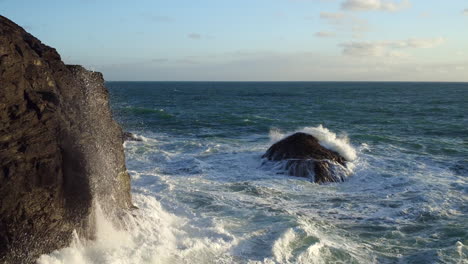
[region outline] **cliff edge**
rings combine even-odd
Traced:
[[[43,44],[16,24],[4,17],[0,16],[0,231],[0,263],[32,263],[40,255],[68,245],[74,229],[83,235],[92,236],[92,221],[93,203],[98,202],[106,213],[111,215],[122,209],[131,207],[130,186],[130,179],[125,166],[121,128],[112,118],[102,74],[86,70],[80,66],[64,64],[56,50]]]

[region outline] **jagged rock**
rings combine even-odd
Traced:
[[[328,149],[320,145],[318,140],[311,135],[299,132],[287,137],[271,146],[262,157],[273,163],[277,167],[292,176],[305,177],[312,178],[316,183],[335,182],[339,182],[344,181],[345,177],[350,173],[346,166],[346,160],[336,152]]]
[[[107,213],[131,206],[130,189],[130,178],[126,171],[122,141],[122,130],[112,118],[108,103],[108,93],[104,85],[103,77],[100,73],[88,71],[80,66],[64,64],[56,50],[45,45],[14,23],[0,15],[0,219],[0,263],[33,263],[38,256],[68,245],[70,241],[73,229],[83,234],[92,229],[92,221],[88,221],[92,208],[93,200],[98,200]]]

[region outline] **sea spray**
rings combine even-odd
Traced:
[[[288,136],[297,132],[303,132],[309,134],[313,136],[319,140],[319,144],[326,148],[337,152],[345,158],[346,160],[351,161],[355,160],[357,157],[356,151],[352,145],[350,144],[349,139],[345,133],[339,136],[329,130],[321,125],[316,126],[318,127],[305,127],[296,131],[292,132],[288,132],[284,133],[277,129],[271,129],[269,135],[271,141],[276,142]]]
[[[43,255],[37,260],[38,264],[57,264],[61,263],[74,264],[97,263],[114,263],[115,259],[107,258],[111,255],[115,255],[123,247],[134,247],[133,242],[126,229],[118,228],[114,225],[113,221],[109,220],[103,211],[101,205],[95,200],[89,222],[92,223],[93,229],[92,240],[86,239],[83,235],[79,235],[75,230],[73,233],[73,240],[69,247],[55,251],[49,255]]]
[[[321,125],[314,127],[305,127],[294,132],[285,133],[276,128],[269,131],[269,136],[271,144],[273,144],[263,156],[267,158],[262,163],[262,167],[267,169],[271,168],[278,173],[309,178],[313,182],[342,182],[351,175],[357,163],[357,150],[350,143],[347,135],[343,133],[339,136],[329,130]],[[325,163],[328,173],[326,177],[316,171],[317,167],[317,159],[310,158],[297,160],[289,158],[278,161],[271,158],[276,155],[269,151],[278,145],[280,140],[293,137],[298,140],[299,136],[304,134],[311,135],[316,139],[321,146],[329,150],[336,152],[346,159],[346,164],[330,160]],[[299,150],[303,145],[298,145]],[[275,150],[280,153],[282,151]],[[361,146],[358,150],[362,148]]]
[[[165,211],[153,197],[141,195],[135,195],[135,202],[141,208],[127,215],[120,221],[124,223],[124,228],[117,227],[109,220],[99,204],[96,204],[95,216],[96,230],[96,237],[92,240],[87,240],[80,237],[75,233],[73,241],[69,247],[55,251],[48,255],[42,255],[37,264],[141,264],[164,263],[213,263],[214,259],[229,259],[229,256],[223,256],[231,246],[233,241],[225,241],[220,237],[225,237],[225,231],[219,226],[207,226],[202,229],[197,226],[193,226],[189,219],[176,216]]]

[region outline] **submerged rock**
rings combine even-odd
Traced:
[[[93,223],[90,216],[93,212],[93,201],[98,201],[108,214],[131,206],[130,187],[130,179],[125,166],[121,128],[112,118],[108,102],[108,93],[105,87],[102,74],[86,70],[80,66],[64,64],[56,50],[43,44],[37,39],[6,18],[0,15],[0,235],[0,263],[33,263],[38,256],[68,245],[72,239],[72,230],[77,230],[80,235],[92,235]]]
[[[271,146],[262,157],[274,163],[274,166],[286,171],[286,173],[292,176],[305,177],[312,178],[314,182],[318,183],[333,182],[342,182],[350,172],[346,167],[346,160],[336,152],[328,149],[320,145],[318,140],[311,135],[299,132],[285,138]]]

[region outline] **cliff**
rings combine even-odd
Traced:
[[[102,74],[89,71],[80,66],[64,64],[56,50],[43,44],[37,39],[6,18],[0,15],[0,221],[0,263],[32,263],[40,255],[68,245],[71,239],[72,231],[76,230],[83,235],[92,235],[92,223],[90,215],[93,211],[93,202],[98,201],[109,216],[131,206],[129,175],[126,171],[121,129],[112,117],[108,102],[108,93],[105,87]]]

